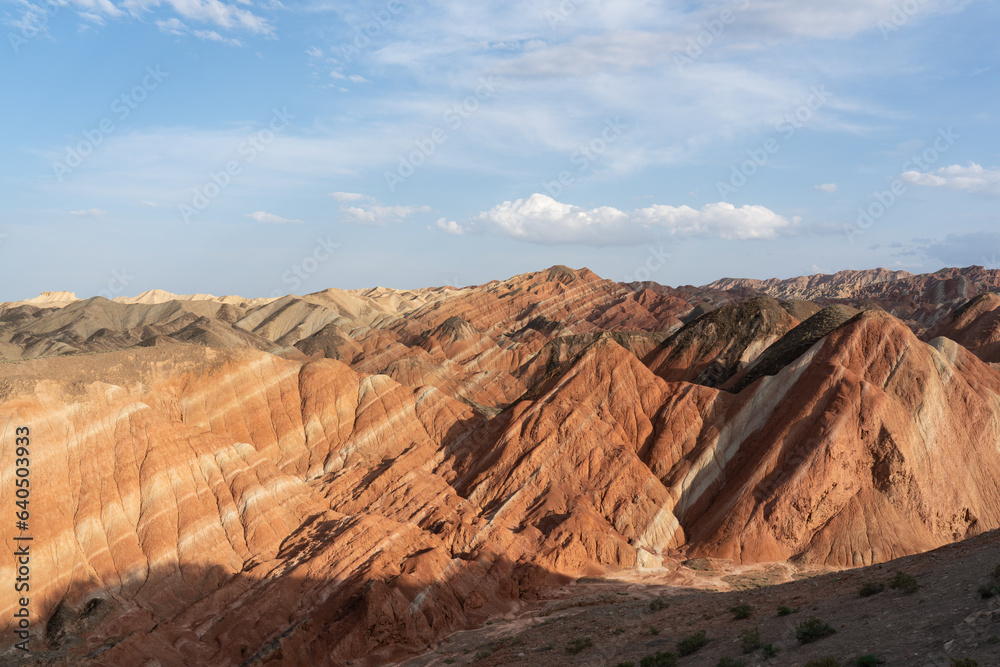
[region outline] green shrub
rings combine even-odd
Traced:
[[[678,654],[682,657],[692,654],[709,643],[711,641],[707,638],[705,630],[703,630],[695,634],[681,640],[677,642],[677,648]]]
[[[663,597],[659,597],[652,600],[649,605],[650,611],[653,612],[659,611],[665,609],[669,607],[669,603]]]
[[[635,667],[635,663],[630,661],[622,661],[624,662],[620,662],[615,666],[618,667]]]
[[[675,654],[668,652],[658,652],[655,654],[651,654],[643,657],[640,661],[640,667],[676,667],[678,658]]]
[[[797,608],[791,608],[787,606],[782,605],[777,608],[777,616],[781,617],[793,614],[798,612],[800,610]]]
[[[743,620],[748,618],[753,614],[754,608],[753,606],[746,604],[741,604],[731,608],[730,610],[735,620]]]
[[[956,658],[952,658],[952,667],[978,667],[979,663],[975,660],[971,658],[964,658],[960,659]]]
[[[474,660],[478,661],[490,657],[492,654],[492,652],[488,650],[479,651],[475,656]]]
[[[834,658],[830,656],[816,659],[810,661],[803,666],[805,667],[840,667],[840,663]]]
[[[624,629],[620,627],[616,627],[612,632],[613,635],[620,635],[625,633]]]
[[[759,629],[753,628],[742,632],[738,635],[744,655],[754,652],[763,645],[763,641]]]
[[[719,659],[716,667],[746,667],[746,662],[741,659],[726,656]]]
[[[590,637],[578,638],[571,641],[566,647],[566,651],[571,654],[577,654],[588,648],[593,647],[593,643]]]
[[[816,617],[811,617],[797,625],[795,631],[797,639],[803,644],[810,643],[837,633],[833,627]]]
[[[992,582],[979,586],[978,593],[981,599],[987,599],[999,594],[1000,594],[1000,583],[995,582]]]
[[[860,588],[859,595],[862,597],[868,597],[883,592],[885,588],[884,584],[880,582],[867,582]]]
[[[659,629],[654,626],[650,626],[649,630],[651,635],[659,635],[660,631]]]
[[[1000,563],[998,563],[992,572],[991,576],[993,580],[1000,581]]]
[[[898,570],[890,582],[890,587],[896,590],[900,590],[905,593],[910,594],[915,592],[919,587],[917,580],[911,575]]]
[[[762,649],[762,657],[765,659],[769,659],[774,657],[778,655],[779,651],[778,647],[771,643],[767,643]]]
[[[854,660],[856,667],[876,667],[879,665],[884,664],[885,661],[871,654],[868,654],[859,656]]]

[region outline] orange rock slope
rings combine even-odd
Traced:
[[[0,363],[0,457],[13,462],[17,426],[31,428],[32,642],[36,658],[59,664],[159,665],[378,664],[411,654],[451,631],[479,623],[569,576],[624,570],[657,571],[677,557],[706,556],[742,563],[789,560],[842,568],[875,563],[937,547],[1000,526],[1000,373],[949,337],[922,342],[906,325],[881,309],[778,303],[766,297],[730,306],[719,292],[622,286],[581,271],[556,268],[476,288],[318,293],[307,297],[256,301],[152,294],[128,302],[66,301],[42,311],[30,303],[0,307],[6,346],[53,351],[100,341],[94,353]],[[992,310],[986,297],[945,319],[955,339]],[[0,561],[0,581],[13,581],[16,525],[8,520],[0,528],[9,555]],[[14,508],[14,467],[7,463],[0,481],[0,506]],[[18,602],[11,586],[0,587],[0,614],[10,620]],[[6,619],[2,660],[16,664],[11,623]]]

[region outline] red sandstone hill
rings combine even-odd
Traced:
[[[0,455],[14,461],[14,429],[29,425],[32,439],[32,597],[34,661],[63,664],[137,665],[378,664],[415,654],[451,632],[475,626],[579,575],[658,577],[683,558],[704,557],[736,566],[775,562],[787,567],[843,568],[874,564],[940,547],[1000,527],[1000,372],[992,364],[995,298],[971,294],[989,288],[994,274],[977,268],[899,277],[883,272],[801,282],[840,294],[832,305],[737,296],[750,288],[671,288],[613,283],[583,269],[554,268],[476,287],[325,292],[265,300],[153,294],[130,300],[53,300],[0,306]],[[941,322],[920,337],[892,312],[891,298],[908,314]],[[3,618],[10,619],[17,602],[12,587],[0,588]],[[19,665],[7,624],[2,660]],[[0,485],[0,504],[13,507],[13,483]],[[13,545],[14,524],[0,523],[4,544]],[[0,577],[14,577],[11,557],[0,565]],[[840,303],[844,294],[857,294],[859,310]]]

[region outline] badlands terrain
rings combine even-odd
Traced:
[[[747,655],[747,664],[797,665],[828,654],[843,662],[868,652],[900,665],[943,664],[967,656],[1000,665],[994,602],[979,596],[1000,555],[1000,372],[1000,271],[971,267],[921,275],[878,269],[769,281],[726,279],[701,287],[612,282],[587,270],[556,267],[478,286],[324,291],[275,299],[176,295],[158,291],[112,301],[57,292],[0,307],[0,507],[11,509],[0,530],[8,554],[0,560],[0,582],[15,580],[15,429],[31,431],[31,655],[16,650],[12,619],[19,603],[12,585],[0,585],[2,664],[137,665],[619,664],[675,649],[677,640],[704,629],[713,641],[678,664],[714,665],[724,656],[742,657],[737,633],[755,628],[781,652],[767,662],[760,651]],[[795,641],[795,624],[824,615],[839,633],[808,646]],[[860,585],[890,582],[897,569],[915,576],[920,589],[892,589],[860,599]],[[729,609],[744,603],[754,608],[749,619],[735,620]],[[779,619],[779,604],[801,610]]]

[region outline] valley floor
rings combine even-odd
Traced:
[[[746,666],[798,667],[827,656],[836,660],[823,665],[854,665],[857,657],[870,653],[889,666],[952,666],[952,659],[973,659],[982,667],[1000,665],[1000,597],[982,599],[979,588],[992,582],[992,573],[1000,562],[1000,530],[976,538],[884,564],[836,572],[791,572],[785,564],[733,570],[718,562],[690,561],[671,572],[652,576],[651,580],[581,579],[576,584],[547,592],[537,603],[475,630],[456,633],[442,641],[435,651],[402,663],[406,667],[429,667],[439,665],[477,665],[614,666],[631,662],[638,667],[642,658],[660,652],[677,653],[677,641],[704,630],[710,643],[676,663],[682,667],[715,667],[724,656],[742,660]],[[804,645],[796,639],[796,626],[813,616],[832,626],[837,633]],[[779,653],[765,660],[760,649],[744,655],[739,635],[758,628],[763,644],[773,643]],[[889,584],[899,570],[914,577],[920,587],[913,593],[891,588]],[[885,583],[884,591],[863,598],[859,593],[864,583]],[[743,604],[753,608],[750,618],[737,621],[731,609]],[[777,615],[780,605],[797,610],[786,616]]]

